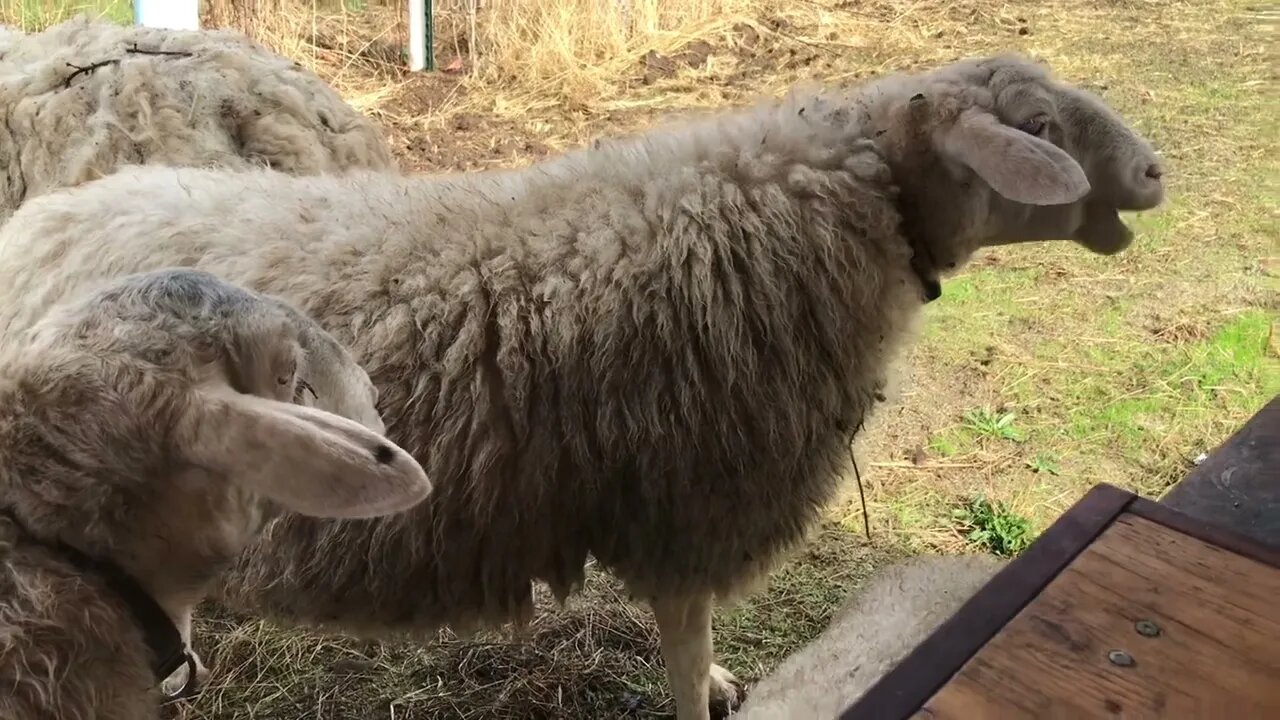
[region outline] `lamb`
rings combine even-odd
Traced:
[[[783,661],[772,673],[759,681],[735,717],[741,720],[789,720],[793,718],[836,718],[957,611],[1005,565],[1004,561],[985,555],[923,556],[896,563],[880,571],[866,588],[852,597],[837,611],[829,626],[819,637]]]
[[[58,187],[78,184],[133,163],[242,169],[265,165],[289,174],[315,174],[360,168],[391,172],[397,168],[379,126],[353,109],[316,75],[234,31],[182,31],[118,25],[81,16],[32,35],[0,28],[0,199],[0,223],[26,199]]]
[[[525,168],[417,178],[356,172],[346,176],[289,177],[274,172],[138,168],[28,202],[0,232],[0,334],[26,327],[60,296],[119,274],[172,263],[198,267],[296,303],[351,349],[375,381],[389,435],[420,460],[438,486],[431,498],[405,514],[379,520],[330,522],[289,515],[277,520],[241,559],[218,591],[223,602],[282,621],[380,636],[528,620],[535,579],[564,597],[579,584],[588,553],[652,606],[679,720],[700,720],[729,711],[742,694],[731,672],[712,664],[711,604],[751,590],[799,544],[839,487],[850,439],[879,398],[892,360],[908,341],[926,300],[982,246],[1069,238],[1097,254],[1120,253],[1133,238],[1118,211],[1152,209],[1162,202],[1161,167],[1151,147],[1098,98],[1049,77],[1047,68],[1016,55],[969,59],[921,73],[889,75],[855,88],[797,88],[785,98],[579,149]]]
[[[292,402],[302,386],[299,334],[317,332],[281,303],[193,270],[163,270],[124,277],[99,291],[55,308],[18,341],[7,342],[0,360],[0,717],[128,720],[160,716],[156,684],[178,666],[191,667],[185,647],[192,607],[200,601],[216,573],[230,563],[269,518],[282,510],[326,518],[369,518],[405,510],[425,497],[431,488],[422,468],[407,452],[354,421]]]

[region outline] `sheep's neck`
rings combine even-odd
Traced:
[[[83,574],[95,577],[124,604],[139,630],[152,655],[152,668],[158,682],[168,678],[178,667],[192,662],[178,622],[185,618],[185,613],[174,614],[172,608],[165,608],[139,580],[109,558],[92,556],[68,543],[56,539],[50,540],[44,539],[33,533],[12,507],[2,507],[0,512],[29,539],[43,546]]]

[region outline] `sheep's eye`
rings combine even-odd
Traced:
[[[295,390],[295,401],[301,401],[304,392],[309,392],[315,400],[318,400],[318,396],[311,385],[304,380],[299,379]]]
[[[1017,129],[1025,133],[1035,136],[1040,136],[1044,131],[1047,126],[1047,122],[1045,118],[1041,117],[1035,117],[1020,124]]]

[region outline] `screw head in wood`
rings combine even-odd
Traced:
[[[1135,623],[1135,628],[1138,633],[1145,637],[1156,637],[1160,635],[1161,631],[1160,627],[1153,622],[1148,620],[1142,620]]]
[[[1134,658],[1126,652],[1122,650],[1111,650],[1108,654],[1108,659],[1113,664],[1122,667],[1131,667],[1136,664]]]

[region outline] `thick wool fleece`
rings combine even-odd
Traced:
[[[962,267],[980,247],[1008,242],[1077,237],[1090,203],[1120,223],[1116,208],[1144,207],[1161,193],[1142,173],[1152,163],[1146,145],[1101,103],[1049,80],[1044,70],[1023,59],[970,60],[914,76],[889,76],[856,88],[799,88],[786,98],[595,145],[517,170],[411,178],[375,173],[304,177],[259,171],[140,168],[31,201],[0,232],[0,276],[13,302],[0,304],[0,330],[5,336],[30,324],[50,304],[106,277],[169,265],[194,266],[296,303],[348,346],[374,379],[389,435],[425,465],[438,490],[407,514],[373,521],[329,522],[290,516],[275,524],[230,576],[227,598],[276,618],[378,631],[508,620],[529,613],[534,579],[568,592],[592,554],[642,598],[732,595],[772,567],[812,528],[846,468],[849,437],[874,406],[893,358],[914,332],[929,281]],[[1036,196],[1021,181],[1066,182],[1036,158],[1056,157],[1081,193],[1084,173],[1098,186],[1142,188],[1142,204],[1095,192],[1068,204],[1030,205],[1001,196],[934,139],[949,139],[1017,196]],[[1062,107],[1078,140],[1057,145],[1001,123],[998,119]],[[993,136],[1010,152],[993,157],[983,140]]]
[[[266,166],[291,174],[338,172],[354,168],[393,171],[396,167],[379,126],[350,107],[316,75],[237,33],[228,31],[179,31],[121,25],[79,17],[30,35],[0,27],[0,222],[25,200],[54,188],[79,184],[132,164],[243,168]]]
[[[507,619],[531,609],[531,581],[541,578],[563,593],[580,579],[588,552],[621,575],[636,593],[734,591],[801,539],[835,490],[853,429],[873,405],[891,356],[912,330],[923,301],[886,169],[856,124],[810,124],[796,111],[811,95],[772,105],[563,156],[528,170],[416,180],[372,174],[304,178],[261,172],[228,175],[202,170],[128,170],[80,188],[74,211],[100,210],[102,243],[40,232],[67,218],[44,202],[44,220],[23,227],[48,241],[24,262],[32,272],[60,254],[60,278],[28,294],[28,310],[80,281],[153,266],[190,264],[295,302],[351,347],[378,387],[389,435],[424,462],[438,489],[425,503],[399,517],[370,522],[313,522],[294,516],[274,525],[231,582],[246,602],[281,617],[380,629]],[[149,199],[132,214],[113,198],[124,187]],[[20,270],[18,284],[45,282]]]

